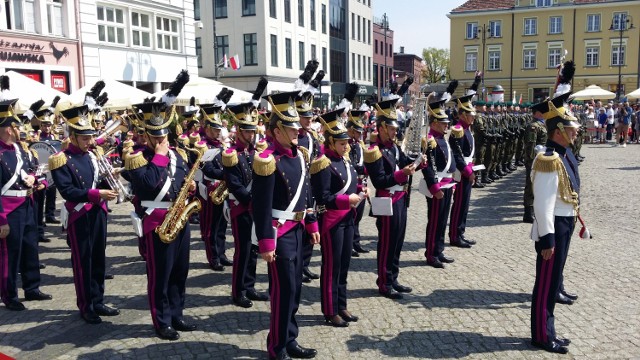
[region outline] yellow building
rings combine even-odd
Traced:
[[[573,59],[577,65],[572,90],[577,91],[594,84],[614,92],[618,91],[618,82],[622,84],[621,93],[628,93],[640,87],[640,54],[640,28],[640,0],[470,0],[449,13],[451,32],[451,77],[460,81],[459,89],[468,88],[471,84],[476,70],[484,70],[484,84],[489,94],[493,86],[500,85],[504,88],[504,101],[511,102],[514,90],[518,101],[521,95],[524,102],[536,102],[546,97],[552,92],[557,74],[557,67],[566,50],[566,60]]]

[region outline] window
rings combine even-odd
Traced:
[[[256,15],[256,11],[255,0],[242,0],[242,15],[245,16],[254,16]]]
[[[388,53],[390,57],[393,55],[393,45],[391,44],[389,44],[389,48],[388,51],[389,51]]]
[[[465,71],[477,71],[477,67],[478,53],[476,52],[471,52],[466,54],[465,67]]]
[[[227,18],[227,0],[218,0],[214,1],[215,6],[214,7],[214,12],[215,18]]]
[[[361,39],[361,33],[360,26],[361,22],[361,18],[358,14],[357,19],[357,40],[360,41]]]
[[[371,57],[368,57],[367,62],[367,72],[368,76],[367,77],[367,81],[371,81]]]
[[[311,48],[311,59],[316,60],[317,60],[317,53],[316,49],[317,51],[316,45],[313,45],[312,43]]]
[[[549,34],[558,34],[562,33],[562,17],[560,16],[551,16],[549,22]]]
[[[524,21],[524,35],[536,35],[537,33],[537,19],[535,18],[525,18]]]
[[[291,1],[289,0],[284,0],[284,14],[285,22],[291,23]]]
[[[378,54],[378,40],[376,39],[374,39],[374,53],[377,54]]]
[[[304,0],[298,0],[298,22],[299,26],[303,27],[304,25]]]
[[[59,36],[63,36],[63,29],[62,0],[47,0],[47,12],[48,28],[49,34]]]
[[[548,66],[549,68],[553,68],[557,67],[560,63],[561,59],[561,53],[562,49],[560,48],[549,48],[548,62]]]
[[[356,35],[355,24],[355,15],[356,14],[352,13],[352,17],[351,22],[352,27],[351,31],[352,35],[352,39],[355,39]]]
[[[597,32],[601,31],[601,18],[600,14],[588,14],[587,17],[587,32]]]
[[[595,67],[599,66],[599,53],[600,49],[599,46],[590,46],[586,47],[586,59],[585,66],[591,66]]]
[[[151,34],[150,15],[136,12],[131,12],[131,32],[132,38],[131,45],[136,46],[150,48],[151,44],[150,40],[151,38]]]
[[[251,34],[244,34],[244,51],[245,65],[258,65],[257,40],[257,36],[256,32]]]
[[[358,71],[358,80],[361,80],[362,78],[362,66],[361,55],[358,54],[357,59],[358,59],[358,63],[357,67]]]
[[[625,62],[625,55],[626,47],[624,43],[622,45],[618,43],[612,45],[612,56],[611,65],[614,66],[624,66]]]
[[[275,18],[277,18],[277,11],[276,4],[276,0],[269,0],[269,11],[270,17]]]
[[[351,63],[352,67],[351,72],[351,78],[354,79],[355,79],[356,75],[356,66],[355,53],[352,53],[352,59]]]
[[[328,48],[324,47],[322,49],[322,69],[327,69],[327,49]]]
[[[502,37],[501,25],[501,21],[497,20],[499,21],[490,21],[489,24],[489,37],[499,38]]]
[[[628,21],[626,13],[614,13],[613,17],[612,30],[618,30],[616,31],[622,30],[626,30],[627,26],[626,22]]]
[[[316,29],[316,13],[315,0],[310,0],[310,27],[312,31],[315,31]]]
[[[322,15],[321,13],[322,19],[322,33],[325,34],[327,33],[327,9],[325,4],[323,4],[321,5],[322,11],[321,9]]]
[[[292,44],[291,39],[287,38],[285,38],[285,48],[286,62],[286,66],[288,69],[292,69]]]
[[[5,1],[5,9],[8,8],[10,13],[13,15],[13,24],[9,23],[7,27],[8,29],[23,30],[27,32],[36,33],[35,14],[36,5],[34,0],[16,0],[8,1]],[[7,21],[10,22],[12,18],[8,18]]]
[[[156,37],[157,41],[156,48],[161,49],[179,51],[179,35],[178,20],[174,19],[167,18],[156,16]]]
[[[536,67],[536,49],[525,49],[523,53],[523,68],[526,69],[535,69]]]
[[[271,49],[271,66],[273,67],[277,67],[278,65],[278,56],[277,39],[277,35],[270,35]]]
[[[195,40],[195,48],[197,59],[197,64],[198,68],[202,68],[202,50],[201,37],[196,37]]]
[[[194,0],[194,20],[200,20],[200,1],[198,0]]]
[[[305,54],[305,46],[304,42],[299,42],[299,68],[300,70],[304,70],[306,65]]]
[[[491,51],[491,49],[488,54],[489,61],[488,70],[500,70],[501,68],[500,59],[501,61],[501,51],[499,50],[495,50]]]
[[[99,41],[125,45],[125,32],[124,15],[123,10],[102,6],[97,6],[98,26],[98,31]]]
[[[477,22],[473,22],[471,23],[467,23],[466,26],[466,39],[475,39],[477,35],[478,31],[478,24]]]
[[[368,40],[367,43],[370,44],[371,44],[371,20],[367,20],[367,36]]]
[[[536,7],[550,7],[552,4],[552,0],[536,0]]]
[[[373,66],[373,85],[377,87],[379,86],[378,81],[379,76],[378,75],[378,65],[374,63]]]
[[[227,35],[222,35],[224,36],[216,36],[216,51],[215,58],[216,64],[220,64],[223,59],[225,54],[228,54],[229,48],[229,39]]]

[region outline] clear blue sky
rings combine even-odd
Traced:
[[[372,0],[374,17],[381,17],[385,11],[389,19],[389,26],[394,32],[394,51],[398,52],[401,46],[405,46],[405,53],[413,53],[421,57],[423,48],[431,47],[442,48],[449,48],[450,27],[449,20],[446,16],[450,11],[466,2],[466,0]]]

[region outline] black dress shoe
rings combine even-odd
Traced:
[[[571,340],[567,338],[559,338],[557,337],[553,340],[561,346],[568,346],[570,343],[571,345]]]
[[[241,296],[241,297],[233,299],[233,303],[241,307],[245,308],[249,308],[253,306],[253,304],[251,300],[246,296]]]
[[[28,301],[34,301],[51,300],[52,296],[44,293],[39,290],[36,290],[25,293],[25,300]]]
[[[454,259],[446,256],[444,254],[440,254],[438,257],[438,260],[442,263],[453,263],[454,261]]]
[[[474,240],[463,238],[462,237],[462,241],[468,243],[470,245],[475,245],[477,242]]]
[[[354,245],[353,243],[353,248],[356,252],[361,253],[369,253],[370,251],[363,248],[362,247],[360,244],[355,243]]]
[[[578,299],[578,295],[576,294],[567,293],[566,291],[562,290],[559,292],[564,295],[566,297],[574,301],[576,301]]]
[[[269,296],[265,294],[259,293],[258,293],[254,290],[250,290],[246,291],[246,297],[251,300],[256,301],[267,301],[269,300]]]
[[[189,219],[189,223],[192,224],[196,225],[200,224],[200,221],[198,217],[192,217]]]
[[[546,343],[535,342],[537,341],[532,341],[531,344],[533,346],[544,350],[550,352],[555,353],[564,354],[568,353],[568,349],[564,346],[562,346],[558,343],[554,341],[551,341],[545,344]]]
[[[435,258],[437,259],[427,260],[427,265],[436,268],[444,268],[444,265],[439,259]]]
[[[285,350],[283,350],[275,357],[269,357],[270,360],[290,360],[291,358]]]
[[[233,262],[227,258],[225,257],[221,257],[220,260],[220,264],[224,266],[232,266],[233,264]]]
[[[325,316],[325,322],[329,324],[334,327],[347,327],[349,326],[348,322],[343,319],[340,315],[336,315],[332,316]]]
[[[319,275],[312,272],[307,268],[303,268],[303,274],[310,278],[311,279],[316,280],[314,279],[319,279],[320,276]]]
[[[463,241],[453,241],[449,244],[454,247],[465,248],[469,248],[472,246],[468,243]]]
[[[44,238],[39,238],[38,242],[43,243],[50,243],[51,241],[51,239],[47,238],[42,237]]]
[[[103,316],[116,316],[120,314],[120,311],[116,308],[110,307],[106,305],[102,304],[98,304],[94,305],[94,310],[96,314]]]
[[[287,347],[287,352],[290,357],[293,358],[303,358],[307,359],[310,358],[314,358],[317,354],[317,350],[309,348],[304,348],[299,345],[295,345],[295,346],[288,348]]]
[[[402,299],[403,297],[403,295],[392,288],[391,288],[386,291],[379,290],[379,293],[385,297],[391,299],[395,300]]]
[[[360,257],[360,255],[356,250],[352,250],[351,255],[353,257]]]
[[[312,279],[305,275],[303,275],[302,278],[302,283],[311,283]]]
[[[156,329],[156,334],[157,334],[159,338],[166,340],[172,340],[170,341],[178,340],[180,336],[178,332],[173,328],[173,327],[170,326],[162,328]]]
[[[106,273],[108,274],[105,274],[105,280],[109,280],[114,279],[114,275],[110,273]]]
[[[22,311],[26,309],[26,307],[21,302],[17,301],[10,301],[6,306],[7,309],[13,311]]]
[[[197,330],[197,326],[194,324],[190,324],[185,322],[184,319],[179,319],[181,320],[174,321],[173,320],[172,325],[175,330],[188,332]]]
[[[485,184],[481,183],[483,182],[477,181],[472,185],[472,188],[485,188]]]
[[[412,290],[412,288],[408,286],[401,285],[401,284],[397,282],[393,284],[392,285],[393,289],[400,293],[410,293]]]
[[[82,319],[89,324],[99,324],[103,321],[102,320],[96,313],[94,313],[90,312],[92,313],[87,313],[81,314]]]
[[[341,310],[339,313],[339,314],[342,318],[343,319],[348,322],[357,322],[359,319],[359,317],[351,314],[348,310]]]
[[[220,262],[221,261],[214,261],[211,265],[210,263],[210,268],[215,271],[224,271],[225,268],[224,267]]]
[[[567,305],[572,305],[574,302],[574,300],[570,299],[560,292],[558,292],[558,293],[556,296],[556,303]]]
[[[39,264],[39,269],[45,269],[46,267],[46,265],[42,263]]]
[[[46,223],[53,224],[59,224],[61,223],[60,220],[55,217],[47,217],[45,221]]]

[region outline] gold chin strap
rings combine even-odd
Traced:
[[[281,121],[278,121],[277,124],[278,129],[283,133],[288,141],[289,145],[293,148],[297,146],[292,142],[292,140],[288,135],[287,131],[284,128]]]
[[[566,132],[563,124],[560,123],[557,125],[563,137],[568,144],[573,145],[573,141],[569,138]]]

